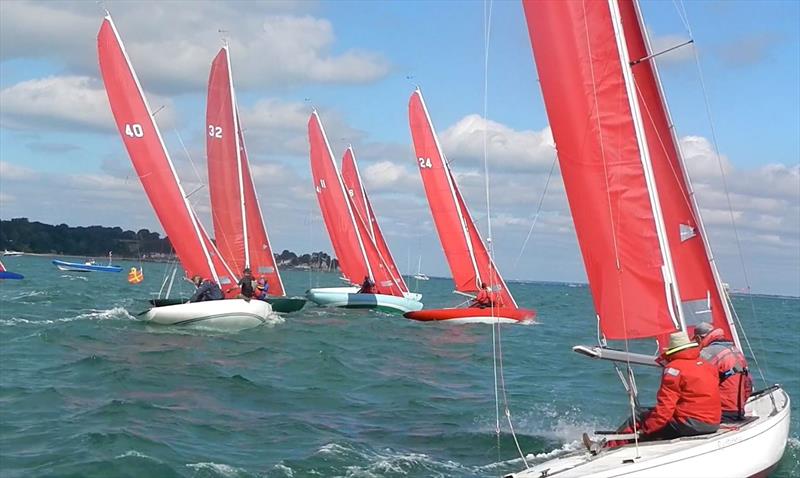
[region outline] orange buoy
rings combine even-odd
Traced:
[[[137,284],[143,281],[143,273],[141,269],[137,269],[136,267],[132,267],[128,275],[128,282],[132,284]]]

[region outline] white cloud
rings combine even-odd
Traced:
[[[555,154],[554,144],[549,127],[539,131],[516,131],[506,126],[491,120],[487,121],[478,115],[473,114],[465,117],[441,133],[441,142],[447,158],[459,164],[463,161],[473,164],[482,163],[484,152],[484,134],[485,132],[489,158],[491,162],[506,169],[513,170],[539,171],[549,169]]]
[[[0,160],[0,179],[7,181],[16,181],[33,179],[37,177],[38,173],[34,170],[5,161]]]
[[[388,189],[399,190],[406,190],[412,187],[414,183],[420,181],[416,172],[410,171],[406,168],[394,162],[388,161],[381,161],[370,165],[365,168],[361,175],[368,191],[380,191]]]
[[[361,83],[374,81],[388,74],[389,63],[379,54],[353,50],[332,54],[336,38],[331,22],[300,13],[309,8],[306,2],[223,2],[193,1],[189,7],[184,1],[163,1],[144,4],[133,2],[108,2],[131,59],[145,87],[162,94],[204,89],[211,61],[221,45],[219,29],[227,30],[237,86],[242,88],[297,85],[307,83]],[[68,71],[94,75],[97,71],[95,36],[101,22],[100,10],[94,2],[14,2],[0,2],[0,60],[15,58],[51,58],[63,62]]]
[[[51,129],[69,131],[112,131],[116,130],[105,90],[100,81],[84,76],[51,76],[45,78],[23,81],[8,87],[0,91],[0,126],[13,129],[30,129],[34,130]],[[174,110],[170,107],[171,101],[152,95],[149,102],[154,105],[168,105],[157,114],[159,123],[163,128],[174,124]]]

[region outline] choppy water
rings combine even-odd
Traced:
[[[47,258],[25,256],[5,260],[8,269],[25,274],[26,280],[0,282],[0,476],[115,476],[248,477],[498,476],[522,468],[506,425],[496,441],[490,326],[421,324],[369,311],[324,310],[312,306],[261,328],[235,334],[149,326],[134,320],[152,291],[157,291],[166,265],[145,263],[145,283],[135,286],[127,285],[125,274],[70,274],[56,271]],[[611,367],[570,353],[571,344],[594,342],[590,297],[586,287],[515,283],[510,286],[521,305],[534,307],[540,312],[537,326],[503,326],[503,357],[509,403],[520,444],[531,461],[538,462],[576,448],[582,431],[613,426],[625,415],[625,397]],[[800,300],[779,298],[754,298],[755,319],[749,297],[734,300],[770,382],[783,383],[794,398],[791,440],[776,477],[800,475],[800,321]],[[338,285],[337,275],[288,272],[283,275],[290,293],[300,294],[310,285]],[[419,283],[428,307],[456,304],[449,279]],[[652,397],[656,376],[641,376],[642,397]]]

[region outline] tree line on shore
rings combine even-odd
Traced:
[[[159,233],[143,229],[137,231],[125,230],[119,227],[91,226],[82,226],[72,227],[65,224],[52,225],[30,220],[26,218],[15,218],[8,220],[0,220],[0,250],[12,250],[30,253],[53,254],[94,257],[107,255],[110,250],[117,257],[157,260],[169,260],[174,258],[174,253],[168,237],[161,237]],[[299,255],[289,250],[274,255],[279,266],[331,270],[338,270],[338,260],[321,251]]]

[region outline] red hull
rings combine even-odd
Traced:
[[[447,321],[480,322],[481,318],[489,319],[485,322],[490,322],[494,320],[520,322],[527,322],[531,321],[535,318],[536,314],[535,310],[512,308],[497,308],[493,309],[485,308],[453,308],[449,309],[430,309],[405,313],[404,317],[409,319],[428,322],[433,321]]]

